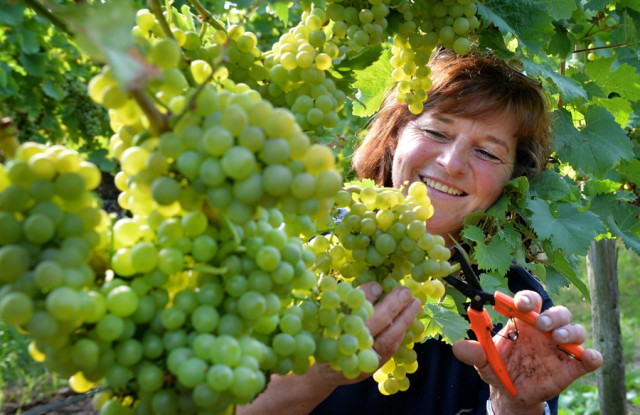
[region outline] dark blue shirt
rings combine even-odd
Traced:
[[[454,356],[451,346],[441,341],[431,339],[423,343],[414,345],[414,349],[417,353],[418,369],[415,373],[409,375],[410,385],[408,390],[387,396],[381,394],[375,381],[370,377],[356,384],[340,386],[324,401],[310,413],[314,415],[363,414],[369,415],[410,414],[437,415],[456,415],[461,414],[486,415],[486,403],[489,396],[489,387],[479,376],[474,367],[464,364]],[[507,274],[509,289],[514,293],[523,290],[532,290],[541,294],[543,301],[543,310],[553,306],[552,301],[538,280],[523,268],[514,266]],[[557,397],[548,402],[552,415],[557,414]]]

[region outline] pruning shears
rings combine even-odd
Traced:
[[[467,310],[471,328],[485,351],[489,363],[508,392],[515,396],[517,391],[511,379],[505,364],[500,355],[493,341],[492,331],[493,325],[488,312],[484,307],[485,304],[493,305],[495,310],[502,315],[511,319],[515,317],[533,326],[539,314],[535,311],[521,312],[515,306],[513,298],[502,292],[498,291],[491,293],[483,291],[478,277],[468,262],[465,252],[458,246],[453,246],[451,261],[456,261],[460,266],[462,274],[460,278],[450,274],[443,279],[471,300]],[[557,347],[578,360],[582,360],[583,348],[578,344],[565,344]],[[517,340],[517,329],[510,332],[507,337],[511,340]],[[540,332],[551,340],[552,338],[551,332],[544,332]]]

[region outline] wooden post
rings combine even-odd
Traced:
[[[623,415],[627,413],[624,358],[619,313],[619,295],[617,269],[617,254],[616,241],[611,239],[605,239],[592,242],[587,258],[587,267],[591,298],[591,305],[593,324],[593,334],[594,348],[600,351],[604,358],[603,366],[596,372],[600,410],[600,415]]]

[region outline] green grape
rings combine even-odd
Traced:
[[[107,294],[106,301],[107,311],[119,317],[127,317],[134,313],[138,305],[138,295],[132,290],[130,286],[122,285],[123,286],[116,287]]]

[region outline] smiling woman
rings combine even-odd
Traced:
[[[534,177],[543,169],[549,155],[549,121],[545,96],[539,84],[509,67],[505,62],[493,57],[461,56],[441,50],[430,63],[433,83],[422,113],[416,115],[391,92],[372,122],[366,137],[354,154],[353,166],[360,177],[374,179],[378,185],[398,188],[407,183],[424,182],[435,213],[426,223],[429,233],[441,235],[450,245],[457,242],[466,215],[488,208],[498,199],[506,182],[516,176]],[[409,376],[412,387],[400,394],[386,396],[378,392],[378,385],[366,372],[356,379],[347,379],[326,364],[314,364],[306,375],[272,376],[266,391],[250,405],[238,409],[239,415],[273,413],[328,415],[360,413],[373,414],[399,413],[450,414],[454,413],[539,415],[557,413],[557,395],[574,380],[602,365],[602,356],[595,350],[584,349],[582,361],[567,358],[540,331],[551,332],[556,344],[583,343],[586,335],[583,326],[571,324],[571,313],[564,307],[554,307],[539,281],[524,268],[513,266],[506,275],[509,288],[514,293],[515,307],[522,312],[543,310],[533,329],[525,323],[520,324],[518,341],[505,341],[506,332],[515,326],[510,323],[493,339],[519,394],[511,396],[500,383],[487,361],[483,348],[476,341],[464,340],[451,346],[435,338],[413,346],[419,369]],[[375,305],[374,314],[365,322],[374,337],[374,347],[383,365],[400,348],[406,331],[419,310],[406,287],[399,287],[380,299],[381,287],[371,283],[360,287]]]

